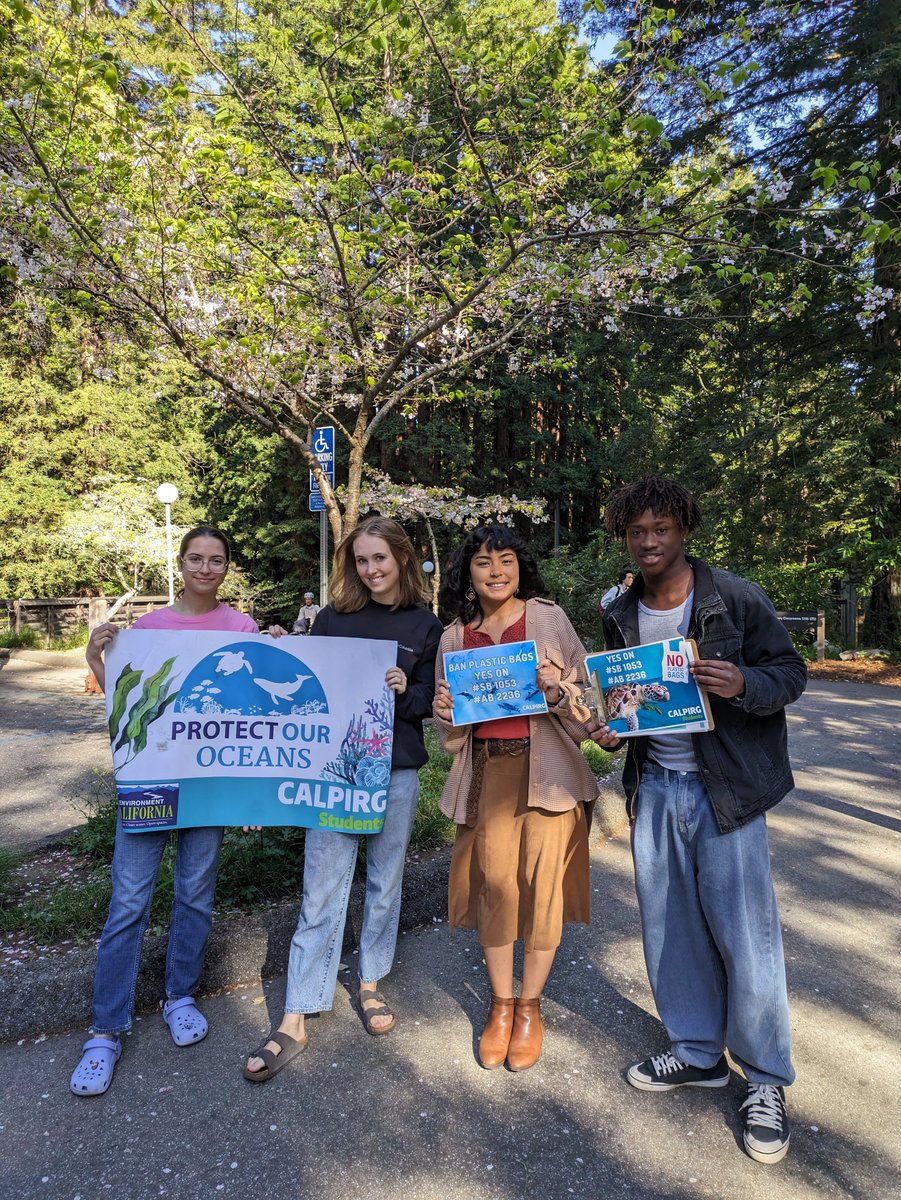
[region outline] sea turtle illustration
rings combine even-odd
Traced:
[[[216,668],[216,672],[230,675],[245,667],[252,676],[253,672],[251,664],[244,657],[244,651],[225,651],[216,653],[212,656],[221,659]]]
[[[667,701],[671,698],[668,689],[660,684],[649,683],[644,685],[636,684],[615,686],[604,693],[604,700],[609,722],[619,719],[625,719],[629,731],[636,733],[639,729],[638,712],[645,707],[652,707],[654,701]]]

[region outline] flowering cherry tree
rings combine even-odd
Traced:
[[[184,7],[169,0],[135,0],[109,7],[94,0],[0,0],[5,105],[0,113],[0,257],[19,284],[67,297],[114,322],[150,324],[162,348],[176,352],[217,388],[221,400],[293,446],[319,482],[335,538],[356,526],[362,507],[367,452],[390,414],[416,419],[421,400],[448,405],[487,362],[504,353],[525,373],[554,332],[579,322],[616,333],[625,314],[637,311],[706,320],[722,313],[722,297],[736,280],[755,293],[762,308],[805,304],[804,291],[762,264],[769,230],[788,220],[809,232],[806,257],[828,269],[831,173],[821,171],[800,206],[782,210],[779,178],[724,164],[705,148],[671,155],[666,121],[650,108],[629,72],[637,55],[663,56],[679,31],[674,10],[651,10],[656,36],[638,36],[618,65],[599,66],[550,4],[525,0],[468,5],[444,0],[369,0],[342,7],[315,0],[301,7],[276,0],[265,11],[236,0]],[[347,488],[336,495],[311,450],[311,430],[322,422],[336,425],[346,454]],[[743,79],[726,74],[722,89],[686,76],[683,85],[709,106],[728,106]],[[870,290],[863,314],[876,314],[886,297]],[[748,232],[747,211],[761,214],[755,233]]]

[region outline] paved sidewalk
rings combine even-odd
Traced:
[[[24,852],[82,823],[82,812],[97,791],[96,770],[109,771],[110,761],[104,697],[85,695],[84,685],[87,669],[83,652],[56,653],[33,651],[13,651],[9,657],[0,657],[0,844]]]
[[[2,1197],[55,1200],[233,1197],[275,1200],[402,1197],[406,1200],[563,1200],[582,1198],[796,1200],[854,1196],[882,1200],[898,1195],[898,964],[894,917],[898,880],[901,689],[817,683],[791,712],[792,742],[798,789],[770,818],[771,843],[786,937],[798,1081],[789,1094],[794,1130],[790,1155],[779,1167],[762,1167],[742,1154],[737,1110],[744,1093],[737,1076],[728,1089],[648,1095],[625,1086],[620,1073],[630,1061],[665,1047],[646,982],[626,837],[603,842],[593,850],[594,922],[568,931],[547,991],[548,1040],[541,1064],[523,1075],[480,1070],[472,1054],[489,993],[475,936],[449,933],[443,921],[404,935],[387,991],[399,1015],[398,1028],[388,1037],[367,1038],[342,986],[333,1013],[310,1022],[310,1050],[269,1084],[247,1084],[240,1076],[244,1056],[280,1016],[284,978],[229,989],[204,1002],[212,1034],[199,1046],[176,1049],[158,1013],[137,1021],[108,1095],[90,1100],[70,1095],[67,1082],[86,1031],[0,1045],[0,1134],[4,1150]]]

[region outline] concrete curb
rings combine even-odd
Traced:
[[[76,948],[66,953],[53,954],[15,968],[6,967],[0,979],[0,1043],[90,1025],[96,949]],[[241,983],[279,975],[285,971],[299,907],[299,899],[253,915],[217,916],[211,935],[200,993],[207,995]],[[451,852],[449,847],[424,862],[410,862],[405,869],[400,924],[401,930],[411,930],[446,916],[448,880]],[[157,1008],[163,991],[167,935],[148,935],[145,940],[135,999],[136,1013]],[[595,811],[591,835],[592,848],[622,831],[627,824],[621,793],[604,779]],[[364,884],[358,881],[352,889],[343,949],[350,951],[357,946],[362,914]]]
[[[15,658],[33,662],[42,665],[62,667],[75,667],[83,665],[87,672],[87,666],[85,656],[85,647],[72,650],[48,651],[25,648],[0,648],[0,660]]]

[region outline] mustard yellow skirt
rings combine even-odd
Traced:
[[[556,949],[561,940],[564,922],[590,923],[590,892],[588,828],[583,804],[563,813],[528,807],[529,765],[527,752],[516,755],[498,755],[487,758],[475,826],[458,825],[449,879],[449,922],[451,926],[478,930],[483,947],[500,947],[522,939],[527,951]]]

